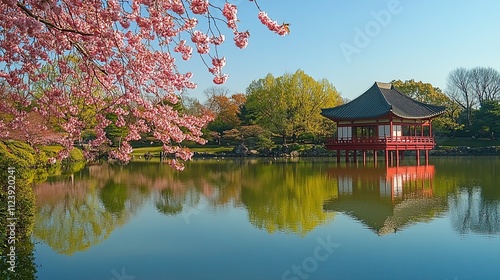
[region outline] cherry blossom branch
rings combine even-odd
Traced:
[[[17,6],[27,15],[32,18],[44,24],[49,27],[57,30],[63,32],[75,33],[84,36],[92,36],[95,34],[90,33],[86,33],[81,31],[59,27],[43,18],[34,14],[24,5],[21,2],[17,2]]]

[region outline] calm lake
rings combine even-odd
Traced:
[[[413,166],[411,161],[400,167],[366,167],[342,164],[338,167],[334,160],[325,159],[307,160],[197,160],[187,163],[185,171],[179,172],[159,162],[134,162],[124,166],[113,165],[89,166],[71,176],[56,176],[35,185],[36,203],[34,236],[34,258],[38,279],[87,279],[125,280],[180,279],[455,279],[498,279],[500,271],[500,157],[471,157],[431,158],[428,166]]]

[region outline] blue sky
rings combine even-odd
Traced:
[[[301,69],[316,79],[327,78],[345,98],[352,99],[365,91],[376,81],[389,82],[394,79],[414,79],[430,83],[445,90],[448,73],[458,67],[472,68],[477,66],[492,67],[500,71],[500,0],[477,1],[383,0],[362,1],[358,0],[345,0],[341,1],[327,0],[302,1],[260,0],[259,4],[275,21],[290,23],[291,34],[283,38],[267,30],[257,18],[257,8],[247,0],[234,1],[239,6],[240,30],[249,30],[251,34],[249,46],[243,51],[234,46],[231,35],[227,33],[225,46],[218,50],[228,59],[225,71],[231,76],[224,86],[234,93],[244,92],[251,81],[262,78],[269,73],[278,76]],[[203,90],[215,85],[198,56],[194,55],[187,67],[195,74],[194,80],[198,85],[197,89],[189,92],[192,97],[204,100]],[[222,4],[223,0],[213,0],[214,4]]]

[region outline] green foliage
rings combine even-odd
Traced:
[[[128,134],[128,128],[126,127],[119,127],[115,124],[118,118],[117,118],[116,114],[112,114],[110,113],[105,117],[109,120],[113,122],[105,128],[105,131],[108,136],[108,138],[112,140],[113,147],[114,146],[119,146],[124,137]]]
[[[164,188],[166,189],[161,190],[160,195],[158,199],[155,204],[156,207],[159,212],[166,215],[174,215],[179,213],[182,212],[183,206],[183,197],[176,197],[176,196],[173,191],[169,188]]]
[[[301,135],[305,133],[320,134],[325,134],[324,118],[320,114],[321,108],[337,106],[343,101],[333,85],[324,79],[320,80],[315,80],[306,74],[301,69],[292,74],[288,73],[276,78],[269,73],[265,78],[252,82],[247,89],[247,101],[245,105],[245,111],[250,115],[245,117],[246,120],[255,120],[255,123],[281,137],[285,140],[290,137],[294,141]]]
[[[11,265],[3,261],[0,261],[0,279],[19,280],[29,280],[37,278],[37,266],[35,262],[34,249],[34,245],[32,241],[28,238],[16,242],[16,266],[14,274],[8,270]]]
[[[433,129],[435,133],[442,134],[453,134],[453,132],[463,127],[459,121],[461,114],[463,110],[461,106],[453,100],[451,99],[438,88],[429,83],[424,83],[421,81],[407,80],[405,81],[397,80],[392,82],[395,87],[401,92],[418,101],[425,103],[436,105],[445,106],[446,110],[444,114],[435,118],[433,121]]]
[[[225,122],[219,118],[216,118],[215,120],[211,122],[207,125],[207,129],[211,131],[217,132],[221,134],[225,131],[234,128],[234,126],[226,122]]]
[[[100,197],[106,210],[116,215],[120,215],[125,208],[125,203],[128,197],[126,185],[118,184],[112,181],[108,181],[100,191]]]
[[[10,167],[14,167],[16,171],[16,181],[22,184],[29,183],[33,180],[34,174],[33,170],[35,162],[33,155],[36,154],[35,150],[28,145],[24,146],[19,142],[13,141],[5,141],[7,142],[0,141],[0,170],[6,170]],[[7,174],[4,173],[0,175],[2,182],[7,182]],[[21,149],[20,147],[26,147],[26,150]]]
[[[261,134],[257,136],[256,147],[259,150],[270,149],[274,147],[275,145],[269,135]]]
[[[291,166],[287,165],[276,165],[272,167],[261,165],[255,168],[255,173],[259,175],[252,179],[251,183],[244,184],[241,193],[241,200],[248,212],[250,222],[257,227],[272,233],[279,231],[298,234],[304,236],[319,225],[332,220],[335,214],[325,212],[322,205],[326,199],[336,197],[338,192],[336,180],[332,180],[320,170],[314,169],[313,163],[303,163]]]
[[[74,162],[83,162],[85,161],[85,157],[83,153],[80,149],[76,148],[74,148],[70,151],[69,160],[69,161]]]
[[[34,156],[37,152],[29,145],[25,143],[17,141],[6,141],[5,144],[10,153],[14,154],[17,158],[24,162],[27,166],[34,166],[36,162],[35,160],[35,156]]]
[[[500,101],[484,101],[480,109],[474,114],[474,118],[473,127],[475,132],[480,136],[495,138],[500,134]]]
[[[31,183],[36,173],[33,166],[36,161],[34,157],[37,153],[29,146],[19,142],[6,142],[0,141],[0,182],[6,182],[10,179],[15,189],[9,188],[7,184],[3,184],[0,188],[0,237],[2,241],[1,251],[7,250],[7,217],[10,217],[10,213],[7,213],[7,201],[15,201],[15,208],[14,212],[16,220],[16,243],[28,242],[34,227],[34,193],[31,187]],[[14,191],[14,194],[9,194],[9,190]],[[13,200],[8,196],[14,196],[15,200]],[[7,172],[10,167],[11,173]],[[1,266],[5,265],[2,260]],[[3,251],[1,255],[5,255]],[[20,253],[24,257],[24,253]]]

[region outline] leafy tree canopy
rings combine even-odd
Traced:
[[[337,106],[341,104],[342,100],[339,94],[331,83],[325,79],[316,80],[307,74],[302,70],[297,70],[294,74],[288,73],[276,78],[273,75],[269,74],[264,78],[252,82],[247,89],[247,102],[245,105],[245,111],[253,117],[247,119],[254,119],[255,123],[267,129],[280,136],[285,140],[288,137],[295,139],[301,135],[307,133],[318,134],[322,132],[323,128],[322,124],[323,118],[320,114],[321,108]]]

